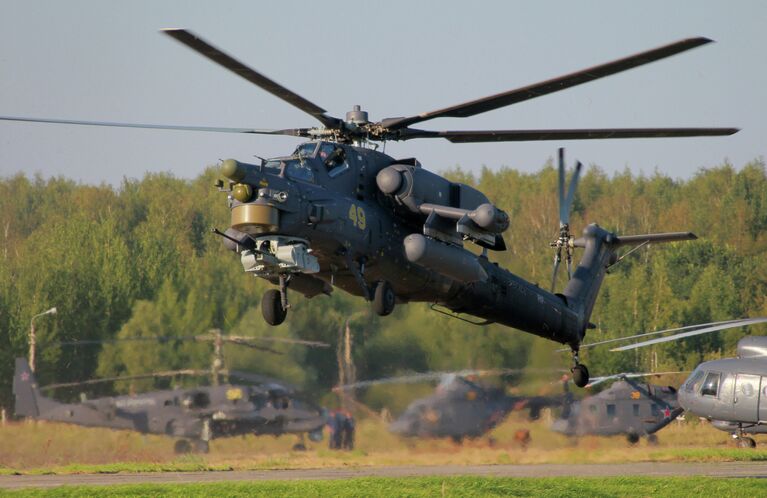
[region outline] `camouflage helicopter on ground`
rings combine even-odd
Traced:
[[[502,369],[498,370],[467,370],[455,372],[434,372],[360,382],[337,387],[336,390],[346,391],[382,384],[417,383],[440,380],[433,394],[413,401],[398,418],[389,425],[390,432],[409,438],[450,438],[459,444],[464,438],[474,439],[485,435],[499,424],[513,411],[527,411],[531,420],[538,419],[543,408],[563,408],[565,417],[573,396],[567,390],[561,395],[543,396],[508,395],[504,389],[477,382],[475,378],[489,375],[498,376],[520,373],[521,370]]]
[[[231,371],[222,368],[221,346],[225,343],[239,344],[271,352],[277,352],[253,339],[279,339],[275,338],[250,338],[224,335],[216,330],[211,333],[192,337],[192,340],[211,342],[216,346],[211,370],[181,370],[97,379],[39,387],[26,359],[16,358],[13,387],[16,415],[89,427],[101,427],[163,435],[177,438],[174,448],[178,454],[192,451],[208,453],[210,439],[243,435],[269,435],[296,434],[300,439],[293,449],[304,449],[303,437],[306,433],[313,442],[321,440],[326,418],[324,410],[303,399],[292,387],[281,381],[252,373]],[[43,395],[41,391],[62,388],[78,387],[108,382],[211,375],[212,385],[154,391],[133,395],[113,396],[85,399],[75,403],[64,403]],[[159,338],[139,337],[126,340],[180,341],[188,338],[177,337]],[[104,341],[73,341],[65,344],[91,344]],[[245,383],[230,383],[229,378],[238,378]],[[328,347],[322,343],[313,342],[309,345]],[[228,381],[221,383],[222,375]]]
[[[661,386],[634,381],[637,377],[657,376],[676,372],[646,374],[619,374],[595,378],[589,386],[612,380],[618,380],[607,389],[597,394],[573,402],[560,418],[554,421],[550,430],[570,436],[596,435],[601,436],[625,435],[629,443],[636,444],[643,435],[650,444],[657,444],[657,432],[665,427],[684,411],[677,402],[677,390],[671,386]]]
[[[342,119],[328,115],[325,110],[242,63],[184,29],[167,29],[162,32],[320,121],[321,127],[274,130],[154,125],[11,117],[0,117],[5,120],[294,136],[311,139],[288,156],[250,164],[228,159],[220,167],[229,184],[219,181],[218,188],[227,193],[231,211],[231,226],[222,235],[228,248],[238,253],[245,271],[280,286],[263,294],[262,307],[265,320],[274,326],[283,322],[289,309],[288,288],[310,297],[331,292],[334,285],[371,302],[379,316],[391,313],[396,303],[433,302],[452,311],[512,327],[571,346],[574,382],[581,387],[588,383],[588,369],[579,362],[578,351],[587,329],[593,327],[589,319],[607,267],[616,261],[620,247],[696,238],[689,232],[626,236],[619,236],[591,223],[579,239],[571,235],[569,217],[581,168],[579,162],[566,193],[563,155],[559,162],[559,231],[552,245],[556,251],[551,293],[490,262],[487,250],[499,251],[507,248],[502,234],[510,226],[509,216],[478,190],[429,172],[414,158],[398,159],[377,151],[376,142],[442,137],[454,143],[625,138],[680,137],[729,135],[739,131],[734,128],[677,128],[435,131],[412,128],[415,124],[441,117],[468,117],[552,93],[656,61],[710,42],[706,37],[691,38],[546,81],[434,111],[371,122],[358,105]],[[554,294],[553,284],[563,255],[571,278],[563,292]],[[571,271],[573,249],[586,249],[575,271]],[[464,248],[465,241],[483,247],[480,257]]]

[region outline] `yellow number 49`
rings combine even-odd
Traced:
[[[350,207],[348,215],[349,219],[351,220],[353,225],[363,231],[366,227],[366,217],[364,209],[360,206],[352,204]]]

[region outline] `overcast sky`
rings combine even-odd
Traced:
[[[691,36],[706,36],[718,41],[673,57],[578,87],[465,119],[437,119],[417,126],[428,129],[483,129],[677,126],[736,126],[743,130],[731,137],[484,144],[452,144],[440,138],[387,144],[386,152],[397,157],[418,157],[427,169],[440,170],[457,164],[470,169],[509,166],[531,172],[540,168],[559,146],[567,146],[569,158],[598,165],[610,173],[627,167],[636,172],[657,170],[686,179],[700,168],[720,164],[726,159],[737,167],[765,155],[767,95],[767,1],[680,1],[486,2],[389,0],[385,2],[337,1],[310,2],[70,1],[0,0],[0,115],[191,125],[264,128],[308,127],[318,124],[310,117],[158,32],[162,27],[184,27],[339,117],[357,103],[370,112],[370,119],[417,114],[543,80]],[[274,156],[290,153],[298,142],[295,138],[86,127],[0,122],[0,177],[21,171],[70,177],[87,183],[119,183],[123,176],[141,178],[146,171],[168,171],[190,179],[208,165],[230,156],[247,162],[253,155]]]

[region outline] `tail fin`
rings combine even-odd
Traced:
[[[38,401],[41,397],[36,382],[34,375],[30,368],[29,364],[25,358],[16,358],[15,363],[15,371],[13,385],[13,392],[15,396],[15,414],[21,416],[37,417],[40,413]]]
[[[584,318],[587,324],[592,311],[605,274],[607,269],[619,260],[616,253],[617,249],[623,246],[640,246],[650,243],[661,243],[697,239],[692,232],[681,232],[622,236],[618,236],[601,228],[595,224],[590,224],[584,231],[583,237],[572,241],[573,247],[586,248],[583,256],[567,286],[562,292]]]

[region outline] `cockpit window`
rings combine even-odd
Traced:
[[[318,144],[313,142],[310,142],[299,145],[294,152],[294,156],[307,158],[308,157],[313,157]]]
[[[341,147],[335,144],[329,143],[322,143],[319,148],[319,156],[328,173],[331,178],[334,178],[350,168],[346,156],[345,150]]]
[[[703,378],[704,372],[700,370],[695,371],[687,381],[684,386],[684,390],[689,393],[695,391],[700,382]]]
[[[717,396],[719,385],[720,377],[720,373],[714,372],[709,372],[706,377],[701,390],[701,395],[706,396]]]
[[[264,168],[268,170],[273,170],[270,172],[277,174],[281,169],[282,165],[282,161],[278,160],[267,160],[264,164]]]
[[[314,183],[314,174],[311,168],[307,162],[298,160],[286,161],[286,175],[289,179],[308,182]]]

